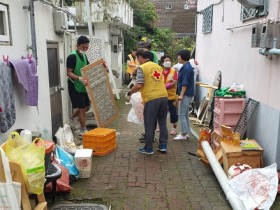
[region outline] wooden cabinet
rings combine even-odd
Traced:
[[[228,174],[228,171],[229,167],[235,164],[240,163],[247,164],[253,168],[258,168],[262,167],[263,164],[262,159],[263,150],[259,144],[254,140],[247,140],[253,143],[258,145],[260,148],[260,150],[249,150],[243,151],[241,147],[240,146],[232,145],[227,144],[223,142],[221,142],[221,146],[223,153],[223,167],[226,174]]]

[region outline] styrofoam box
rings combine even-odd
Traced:
[[[91,174],[92,166],[92,149],[77,149],[75,155],[75,163],[80,172],[80,174],[79,178],[89,178]]]
[[[222,113],[229,113],[227,112],[234,113],[242,113],[244,109],[246,101],[246,99],[244,98],[227,98],[229,99],[223,98],[215,98],[215,102],[214,109],[221,112]]]

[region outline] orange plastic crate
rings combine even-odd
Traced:
[[[103,156],[107,154],[108,154],[116,149],[116,131],[115,129],[103,128],[97,128],[86,132],[83,136],[83,148],[86,148],[93,149],[93,155],[99,156]]]

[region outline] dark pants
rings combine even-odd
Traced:
[[[175,105],[174,104],[175,101],[173,100],[168,100],[168,108],[170,115],[170,123],[176,123],[178,122],[178,118],[177,109]]]
[[[145,148],[151,150],[153,149],[153,143],[155,135],[155,130],[158,122],[160,131],[159,142],[161,144],[167,144],[168,136],[166,121],[168,109],[168,102],[167,98],[159,98],[146,102],[144,108],[144,117],[145,137]]]

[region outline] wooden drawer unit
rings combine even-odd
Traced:
[[[228,171],[229,167],[235,164],[240,163],[247,164],[253,168],[258,168],[262,167],[263,164],[262,159],[263,149],[259,146],[255,140],[248,140],[256,144],[262,149],[258,150],[250,150],[242,151],[241,147],[240,146],[232,145],[227,144],[223,142],[221,142],[221,146],[223,153],[223,167],[226,174],[228,174]]]

